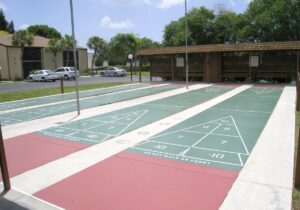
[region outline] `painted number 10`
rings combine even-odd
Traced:
[[[213,158],[219,159],[223,159],[224,157],[224,155],[222,154],[214,153],[210,156]]]

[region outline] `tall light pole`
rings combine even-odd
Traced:
[[[185,0],[185,40],[186,56],[186,60],[185,64],[186,68],[186,89],[190,88],[189,87],[188,81],[189,73],[188,58],[188,28],[187,13],[187,0]]]
[[[72,29],[73,45],[73,54],[74,60],[75,76],[76,93],[77,103],[77,112],[79,116],[80,114],[80,108],[79,95],[78,78],[77,69],[77,64],[76,47],[76,42],[75,33],[74,24],[73,9],[73,5],[72,0],[70,0],[70,4],[71,20]]]

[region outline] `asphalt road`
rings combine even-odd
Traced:
[[[26,90],[39,89],[43,88],[60,87],[60,81],[58,80],[55,82],[46,82],[28,81],[24,81],[24,83],[21,83],[17,85],[0,85],[0,92],[9,92]],[[131,79],[130,76],[122,77],[105,77],[97,76],[95,77],[80,77],[79,80],[79,85],[90,84],[99,84],[103,83],[120,82],[130,82]],[[64,82],[64,86],[73,86],[75,85],[75,81],[73,80],[65,80]],[[139,81],[139,77],[137,75],[133,75],[133,79],[134,83]],[[150,80],[149,77],[142,77],[142,82],[146,82]],[[158,78],[156,78],[156,82],[157,81],[161,80]]]

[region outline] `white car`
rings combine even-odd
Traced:
[[[126,70],[116,67],[111,67],[105,70],[100,71],[101,76],[126,76],[127,72],[126,74]]]
[[[29,78],[30,78],[34,81],[45,81],[43,82],[51,80],[52,81],[56,81],[58,77],[57,77],[56,73],[55,73],[50,70],[37,70],[34,74],[30,75],[29,74]]]
[[[61,67],[55,70],[56,75],[57,73],[58,78],[64,78],[66,80],[70,79],[72,79],[70,78],[75,79],[75,68],[73,67]],[[77,70],[77,76],[79,76],[79,72]]]

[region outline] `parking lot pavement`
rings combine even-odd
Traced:
[[[41,82],[25,81],[24,84],[19,85],[15,86],[9,85],[11,86],[0,86],[0,92],[10,92],[26,90],[37,89],[43,88],[60,87],[60,81],[57,80],[56,82]],[[98,76],[94,77],[80,77],[79,80],[79,85],[94,84],[108,83],[117,82],[130,82],[131,79],[130,76],[122,77],[103,77]],[[67,80],[65,81],[64,82],[64,86],[74,86],[76,81],[72,80]],[[139,76],[137,75],[133,75],[133,82],[138,82],[139,80]],[[142,81],[145,82],[150,81],[149,77],[142,77]],[[157,79],[153,81],[158,81],[162,80],[159,78],[155,78]]]

